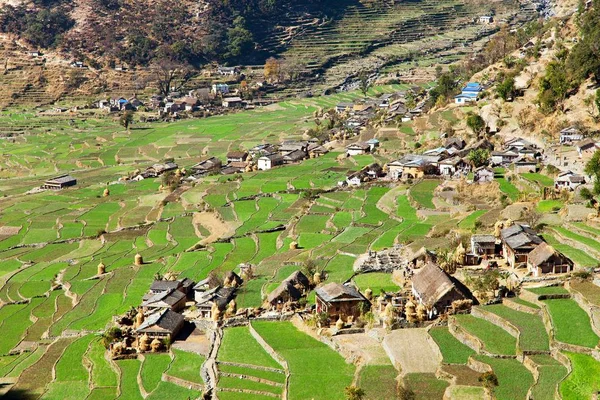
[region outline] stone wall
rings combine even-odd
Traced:
[[[527,306],[525,306],[514,301],[509,298],[505,298],[503,302],[504,305],[514,310],[530,314],[538,314],[540,311]]]
[[[450,316],[448,320],[448,326],[449,330],[459,341],[472,349],[478,353],[483,353],[483,343],[479,339],[467,332],[457,323],[455,318]]]

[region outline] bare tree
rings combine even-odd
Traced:
[[[177,91],[182,88],[184,84],[188,82],[193,75],[193,71],[188,66],[173,60],[164,58],[159,60],[152,65],[152,71],[153,71],[157,81],[159,91],[161,95],[166,96],[172,91]]]

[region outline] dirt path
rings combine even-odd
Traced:
[[[217,217],[216,213],[208,212],[202,212],[193,214],[193,223],[196,234],[198,237],[202,238],[203,236],[197,226],[200,225],[207,229],[211,234],[200,241],[201,244],[207,244],[212,243],[221,238],[233,235],[235,231],[233,226],[231,226]]]
[[[380,198],[376,205],[376,207],[390,216],[390,218],[400,221],[402,221],[402,219],[396,216],[397,206],[397,198],[401,195],[407,193],[407,189],[403,186],[397,186],[386,193]]]
[[[428,340],[428,334],[426,330],[422,328],[404,329],[395,330],[384,338],[383,346],[394,365],[399,366],[403,375],[410,373],[435,373],[440,362],[439,355],[439,349],[435,348],[432,340]]]

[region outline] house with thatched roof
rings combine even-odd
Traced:
[[[293,302],[300,300],[302,296],[302,292],[295,287],[291,282],[287,281],[283,281],[280,285],[269,294],[266,300],[266,306],[271,309],[281,311],[286,303]]]
[[[166,339],[171,340],[177,336],[184,324],[184,317],[180,314],[169,309],[164,309],[156,312],[147,317],[141,325],[136,330],[136,334],[141,335],[146,334],[149,338]]]
[[[435,262],[437,258],[436,254],[432,251],[427,249],[424,246],[413,252],[410,248],[407,248],[406,261],[409,267],[415,269],[420,268],[427,263],[431,262]]]
[[[555,274],[568,273],[573,270],[573,262],[564,255],[556,250],[545,242],[543,242],[530,252],[528,257],[527,264],[529,271],[536,277],[546,274]]]
[[[357,288],[349,284],[344,285],[336,282],[331,282],[316,289],[316,309],[317,313],[324,313],[328,314],[329,318],[334,321],[340,318],[345,321],[349,317],[356,317],[360,316],[363,304],[369,304],[369,301],[359,292]]]
[[[502,247],[503,257],[512,268],[515,268],[518,264],[527,263],[529,253],[543,242],[536,232],[527,225],[521,224],[515,224],[507,228],[501,230],[500,235],[502,243]]]
[[[275,289],[268,296],[265,304],[267,308],[275,309],[281,311],[283,307],[286,303],[299,301],[305,293],[310,289],[310,280],[300,271],[296,271],[287,278]]]
[[[223,280],[224,286],[238,287],[243,283],[243,279],[237,274],[233,271],[228,271],[225,275]]]
[[[416,272],[412,279],[412,293],[417,301],[427,309],[428,317],[432,318],[447,311],[451,307],[453,302],[459,300],[471,299],[472,295],[468,289],[464,285],[441,269],[438,265],[430,262]]]

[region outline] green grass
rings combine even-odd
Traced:
[[[474,229],[476,221],[477,221],[479,217],[480,217],[488,211],[486,210],[478,210],[473,212],[468,216],[461,221],[459,222],[458,227],[462,229],[469,230],[470,230]]]
[[[282,356],[288,363],[290,370],[289,398],[293,400],[298,399],[344,399],[344,388],[351,384],[354,371],[354,366],[347,364],[341,356],[326,345],[299,331],[289,322],[252,322],[256,330],[278,354]]]
[[[242,379],[235,377],[220,376],[219,378],[218,387],[226,388],[245,389],[271,393],[278,394],[282,394],[282,388],[278,386],[271,385],[246,379]]]
[[[543,187],[553,187],[554,185],[554,180],[550,177],[549,176],[538,173],[522,173],[521,176],[527,180],[534,182]]]
[[[560,394],[564,400],[570,400],[591,399],[593,395],[600,390],[600,363],[591,356],[583,354],[566,352],[565,353],[570,360],[573,369],[571,373],[560,385]]]
[[[203,382],[200,375],[200,370],[201,366],[205,360],[205,358],[195,353],[188,352],[175,349],[171,349],[175,357],[170,367],[166,372],[167,374],[190,382],[202,384]]]
[[[532,388],[532,394],[534,399],[550,399],[554,398],[554,395],[559,384],[568,373],[567,368],[560,364],[558,365],[546,365],[538,367],[539,373],[538,381]]]
[[[547,213],[558,212],[564,205],[564,201],[560,200],[540,200],[538,203],[536,208],[538,212],[543,213]]]
[[[218,361],[225,361],[246,364],[263,366],[280,369],[282,368],[259,344],[250,333],[248,327],[236,327],[224,329],[224,334],[221,346],[217,357]]]
[[[569,293],[567,289],[566,289],[562,286],[547,286],[549,287],[529,288],[525,289],[537,295],[546,295],[563,294],[567,294]]]
[[[537,305],[533,303],[523,299],[520,297],[513,297],[509,300],[518,304],[534,309],[539,309],[541,308]]]
[[[361,274],[354,277],[353,280],[358,287],[363,293],[369,287],[375,295],[379,294],[381,290],[388,292],[396,292],[400,290],[399,286],[392,281],[392,275],[388,273],[379,273],[375,272],[371,273]]]
[[[436,180],[424,180],[413,186],[410,190],[410,194],[414,201],[420,206],[424,208],[433,209],[436,207],[433,203],[433,192],[436,187],[440,185],[440,181]]]
[[[503,355],[513,355],[516,351],[516,339],[503,329],[487,321],[468,315],[457,315],[456,318],[460,325],[467,331],[480,339],[483,343],[485,349],[491,353]]]
[[[283,370],[280,372],[244,367],[236,365],[228,365],[220,363],[218,369],[222,372],[236,374],[241,375],[252,376],[278,383],[285,383],[285,375]]]
[[[475,351],[470,348],[459,341],[450,333],[447,327],[438,327],[430,329],[429,333],[439,347],[442,354],[444,363],[453,364],[466,364],[471,355],[475,354]]]
[[[195,399],[200,397],[201,392],[195,390],[189,389],[173,384],[173,383],[161,381],[158,386],[156,390],[151,393],[146,399],[154,400],[173,399]]]
[[[171,362],[171,358],[166,354],[145,354],[141,372],[142,383],[146,392],[152,392],[158,386],[161,381],[163,372],[165,372]]]
[[[396,379],[398,375],[398,371],[391,365],[366,365],[361,368],[358,382],[358,386],[365,391],[367,399],[374,400],[384,400],[396,398],[398,381]]]
[[[500,304],[483,307],[484,310],[491,312],[503,318],[514,325],[520,331],[519,345],[522,350],[530,350],[545,351],[549,350],[549,339],[543,322],[540,316],[514,310],[506,306]]]
[[[555,331],[555,339],[562,342],[590,348],[594,348],[598,345],[600,338],[596,335],[592,329],[590,320],[587,314],[574,300],[568,299],[552,299],[548,300],[544,300],[550,314]]]
[[[575,233],[563,227],[555,226],[551,228],[561,235],[568,239],[570,239],[583,244],[596,251],[600,252],[600,243],[593,239],[586,236]]]
[[[120,382],[121,394],[118,399],[128,400],[133,399],[143,399],[138,387],[137,378],[141,365],[140,361],[136,359],[130,360],[120,360],[116,362],[121,372],[121,384]]]
[[[515,359],[500,359],[477,355],[476,359],[490,365],[497,377],[499,385],[494,388],[494,394],[498,400],[505,400],[526,399],[527,393],[534,382],[533,376],[525,366]]]
[[[598,265],[599,261],[595,258],[589,255],[589,252],[580,249],[574,248],[567,244],[563,244],[551,235],[547,234],[542,234],[545,241],[556,249],[564,254],[568,257],[578,266],[586,268],[594,267]]]
[[[499,185],[500,191],[507,195],[509,199],[513,201],[513,202],[518,200],[520,193],[519,189],[516,187],[510,182],[505,178],[495,178]]]
[[[55,381],[88,381],[89,377],[88,371],[83,364],[83,356],[87,351],[91,341],[94,339],[93,335],[89,335],[81,338],[72,343],[65,351],[62,355],[59,361],[55,367],[56,374]]]

